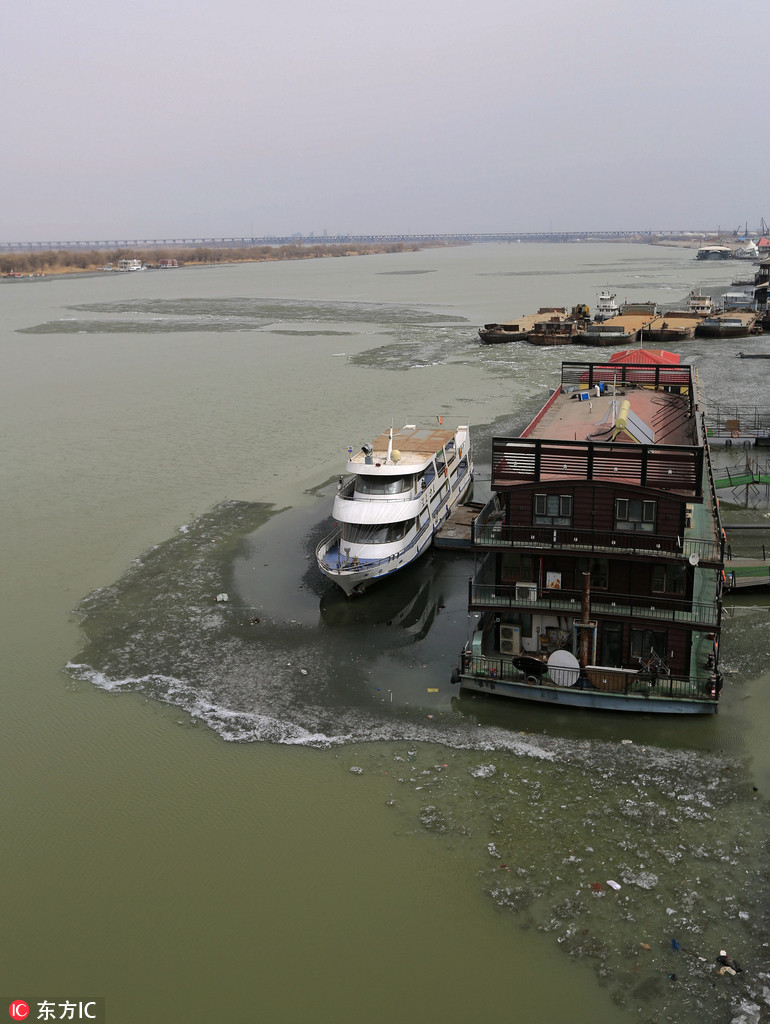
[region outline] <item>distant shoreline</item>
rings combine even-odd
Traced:
[[[110,266],[109,272],[124,273],[113,269],[121,259],[139,259],[147,269],[158,269],[161,260],[176,260],[179,269],[195,266],[230,265],[249,262],[277,262],[291,260],[326,258],[338,258],[354,256],[412,252],[428,246],[424,244],[395,242],[376,244],[295,245],[217,248],[208,247],[182,248],[161,247],[150,249],[132,248],[104,250],[55,250],[19,252],[0,256],[0,276],[10,279],[57,276],[69,274],[102,273]]]
[[[474,243],[459,241],[425,241],[413,242],[289,244],[235,247],[170,247],[102,249],[79,250],[75,249],[27,250],[0,255],[0,277],[8,279],[49,277],[71,274],[102,274],[109,264],[114,268],[121,259],[139,259],[147,269],[158,269],[161,260],[176,260],[179,269],[195,266],[230,265],[252,262],[277,262],[289,260],[328,258],[413,252],[428,248],[442,248]],[[586,238],[586,244],[612,243],[643,244],[675,248],[696,249],[709,242],[708,238],[675,238],[667,236],[654,236],[647,238]],[[514,244],[500,241],[481,244]],[[522,239],[520,244],[532,244]]]

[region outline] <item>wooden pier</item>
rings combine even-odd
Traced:
[[[759,559],[736,557],[725,563],[725,586],[730,591],[761,587],[770,585],[770,562]]]

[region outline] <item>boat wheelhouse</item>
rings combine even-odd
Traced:
[[[477,560],[469,591],[469,611],[478,615],[478,625],[462,653],[456,678],[462,689],[566,706],[649,712],[707,714],[716,712],[722,683],[718,667],[724,544],[695,372],[689,365],[609,362],[564,362],[560,384],[519,438],[495,437],[492,447],[492,498],[474,521],[470,540]]]
[[[689,315],[707,316],[715,313],[715,306],[713,298],[709,295],[692,291],[687,298],[686,311]]]
[[[597,297],[597,302],[595,308],[594,319],[597,323],[617,316],[620,312],[620,307],[616,300],[616,295],[608,290],[602,290]]]
[[[456,430],[422,429],[407,424],[400,431],[391,429],[355,454],[349,449],[350,458],[333,504],[334,530],[317,548],[316,557],[320,571],[341,587],[348,596],[362,593],[367,587],[412,563],[430,547],[435,532],[471,490],[473,471],[469,426],[458,426]]]

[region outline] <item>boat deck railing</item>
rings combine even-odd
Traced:
[[[717,703],[719,698],[718,687],[711,676],[698,677],[683,675],[655,675],[646,670],[635,672],[600,666],[589,666],[583,671],[581,681],[574,687],[557,686],[548,675],[547,666],[543,663],[542,672],[530,660],[527,668],[519,668],[508,658],[489,656],[474,656],[466,649],[461,657],[461,675],[471,676],[475,681],[489,682],[490,690],[497,681],[525,684],[533,687],[547,687],[563,693],[567,689],[580,688],[613,695],[637,698],[646,696],[674,700],[692,700]]]
[[[661,621],[695,628],[716,629],[720,623],[719,601],[707,602],[692,602],[670,595],[641,596],[635,601],[629,594],[617,595],[602,593],[601,599],[596,599],[593,592],[590,599],[590,615],[625,619]],[[580,592],[546,590],[539,593],[533,588],[524,588],[520,585],[505,586],[478,582],[472,578],[469,582],[469,609],[513,609],[544,613],[580,615],[582,606]]]
[[[431,511],[431,516],[421,528],[407,546],[395,553],[383,558],[368,558],[357,556],[353,559],[344,557],[339,543],[341,535],[341,528],[338,524],[316,547],[316,559],[331,570],[370,568],[388,564],[410,551],[417,545],[421,545],[424,540],[426,532],[433,532],[434,528],[433,519],[443,515],[444,510],[453,493],[457,491],[468,474],[468,465],[465,457],[460,464],[457,476],[451,487],[451,492],[447,489],[440,501]]]
[[[358,556],[351,558],[344,556],[340,545],[341,529],[338,525],[316,548],[316,558],[330,570],[351,570],[365,568],[372,568],[388,564],[410,551],[424,539],[426,533],[432,529],[432,525],[429,520],[420,529],[407,546],[390,555],[380,558],[369,558]]]

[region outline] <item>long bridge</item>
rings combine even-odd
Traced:
[[[548,232],[514,232],[447,234],[376,234],[304,235],[300,234],[286,235],[203,237],[151,238],[129,239],[125,238],[68,240],[0,241],[0,252],[27,252],[37,250],[80,250],[129,248],[178,247],[241,247],[295,245],[384,244],[402,243],[409,244],[463,244],[487,242],[571,242],[632,239],[643,241],[655,238],[705,235],[709,232],[633,230],[610,231]]]

